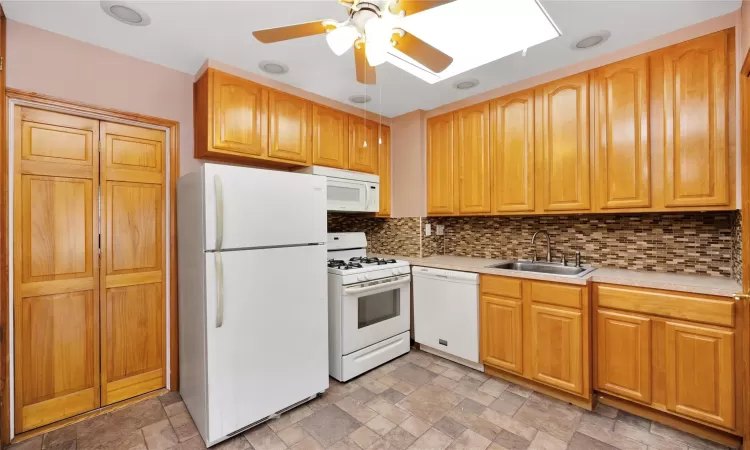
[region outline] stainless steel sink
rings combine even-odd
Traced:
[[[571,277],[582,277],[596,269],[592,267],[585,267],[567,266],[557,263],[536,262],[524,261],[512,261],[488,266],[486,268],[493,268],[518,271],[531,272],[549,274]]]

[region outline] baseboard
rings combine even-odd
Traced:
[[[420,345],[420,350],[429,353],[433,354],[440,357],[482,372],[484,372],[484,365],[480,363],[477,363],[452,355],[441,350],[424,345]]]
[[[592,397],[586,398],[562,391],[552,387],[522,377],[490,366],[485,365],[484,373],[500,378],[560,400],[580,407],[590,411],[593,409],[593,401]]]
[[[740,437],[730,433],[705,425],[639,404],[607,394],[601,393],[596,394],[598,402],[627,412],[674,428],[733,448],[738,447],[742,441]]]

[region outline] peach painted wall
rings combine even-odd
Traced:
[[[750,49],[750,1],[746,0],[743,0],[740,10],[740,24],[737,28],[737,38],[740,42],[738,61],[744,61],[744,59]],[[738,65],[738,70],[742,66]]]
[[[408,144],[395,147],[400,152],[399,159],[412,162],[421,161],[422,168],[412,167],[412,171],[398,170],[394,167],[393,178],[394,216],[403,217],[424,215],[426,211],[426,120],[431,117],[450,112],[467,106],[486,101],[608,64],[675,44],[714,32],[734,27],[736,28],[737,51],[746,38],[750,42],[750,30],[743,35],[740,24],[750,24],[750,17],[741,17],[741,9],[732,13],[690,26],[652,39],[624,49],[563,68],[536,76],[427,111],[420,112],[422,123],[420,127],[415,124],[402,128],[400,135],[394,138]],[[750,5],[743,4],[744,16],[750,16]],[[409,199],[399,202],[399,209],[395,208],[397,198]],[[736,141],[739,149],[740,137],[737,128]],[[739,151],[736,167],[739,181]],[[740,202],[738,181],[738,193],[737,202]],[[421,173],[421,176],[413,176],[413,173]],[[410,113],[399,117],[406,117],[414,113]],[[414,135],[421,132],[421,138]],[[393,118],[394,123],[400,118]],[[737,67],[741,67],[741,59]],[[739,112],[738,106],[734,114]],[[417,193],[422,198],[416,198]],[[415,145],[420,141],[420,146]]]
[[[391,212],[393,217],[421,217],[426,215],[426,154],[423,150],[426,146],[426,135],[424,111],[418,110],[391,119],[391,158],[392,180],[392,199]]]
[[[153,116],[180,122],[180,173],[184,174],[198,169],[198,163],[193,157],[193,123],[192,98],[193,76],[171,69],[24,24],[7,20],[7,86],[107,108]]]

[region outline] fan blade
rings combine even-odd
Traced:
[[[405,31],[402,37],[398,33],[394,34],[392,39],[395,43],[394,48],[400,51],[434,72],[439,73],[446,69],[453,61],[453,58],[411,34]]]
[[[374,67],[369,65],[366,57],[365,46],[365,42],[355,43],[354,49],[356,73],[357,81],[363,84],[376,84],[376,72]]]
[[[326,33],[327,28],[323,21],[311,22],[288,26],[254,31],[253,34],[261,43],[270,43],[282,41]]]
[[[389,8],[393,14],[398,14],[402,11],[404,11],[406,16],[411,15],[427,10],[455,1],[456,0],[399,0]]]

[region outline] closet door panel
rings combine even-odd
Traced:
[[[97,408],[100,404],[99,347],[98,259],[96,255],[98,236],[96,225],[98,171],[94,160],[98,121],[62,114],[16,106],[14,112],[13,254],[14,292],[15,433],[20,433]]]

